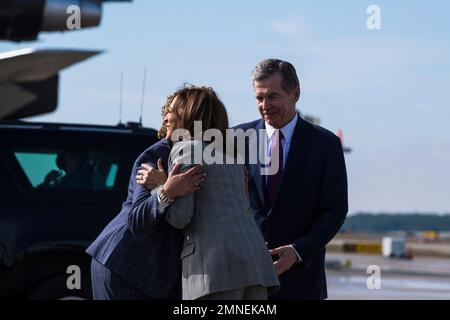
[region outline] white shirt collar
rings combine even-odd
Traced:
[[[292,120],[285,125],[285,126],[280,129],[286,142],[289,142],[291,139],[295,130],[296,125],[298,120],[298,116],[296,113]],[[268,139],[270,140],[272,136],[276,129],[272,126],[266,122],[265,121],[265,126],[267,134]]]

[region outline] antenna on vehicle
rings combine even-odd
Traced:
[[[145,91],[146,87],[146,83],[147,67],[145,67],[144,70],[143,86],[142,89],[141,106],[140,113],[139,126],[142,127],[142,119],[144,103]]]
[[[123,80],[124,74],[125,73],[121,72],[120,83],[120,92],[119,109],[119,124],[117,125],[121,126],[122,124],[122,106],[123,88]]]

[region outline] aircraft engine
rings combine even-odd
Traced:
[[[58,31],[66,31],[80,29],[99,26],[102,14],[102,3],[109,0],[0,0],[0,39],[15,41],[26,41],[35,40],[41,31],[47,32]],[[111,0],[118,2],[121,0]],[[78,20],[79,24],[75,24]]]

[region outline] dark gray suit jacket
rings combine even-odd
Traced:
[[[325,246],[336,234],[344,222],[348,209],[346,167],[341,143],[338,137],[326,129],[311,124],[305,121],[299,116],[293,136],[281,183],[276,197],[272,206],[268,206],[266,181],[264,176],[260,175],[261,163],[253,164],[248,164],[250,197],[253,214],[270,248],[275,248],[282,245],[292,244],[301,257],[302,261],[280,276],[281,287],[276,296],[280,299],[324,299],[328,296],[325,273]],[[251,129],[265,129],[264,121],[260,119],[252,122],[243,124],[236,127],[244,130]]]

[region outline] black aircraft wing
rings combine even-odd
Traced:
[[[45,50],[23,49],[10,52],[0,53],[0,120],[16,120],[21,118],[43,114],[51,112],[55,110],[57,106],[58,94],[58,85],[59,71],[100,53],[100,51],[74,50]]]

